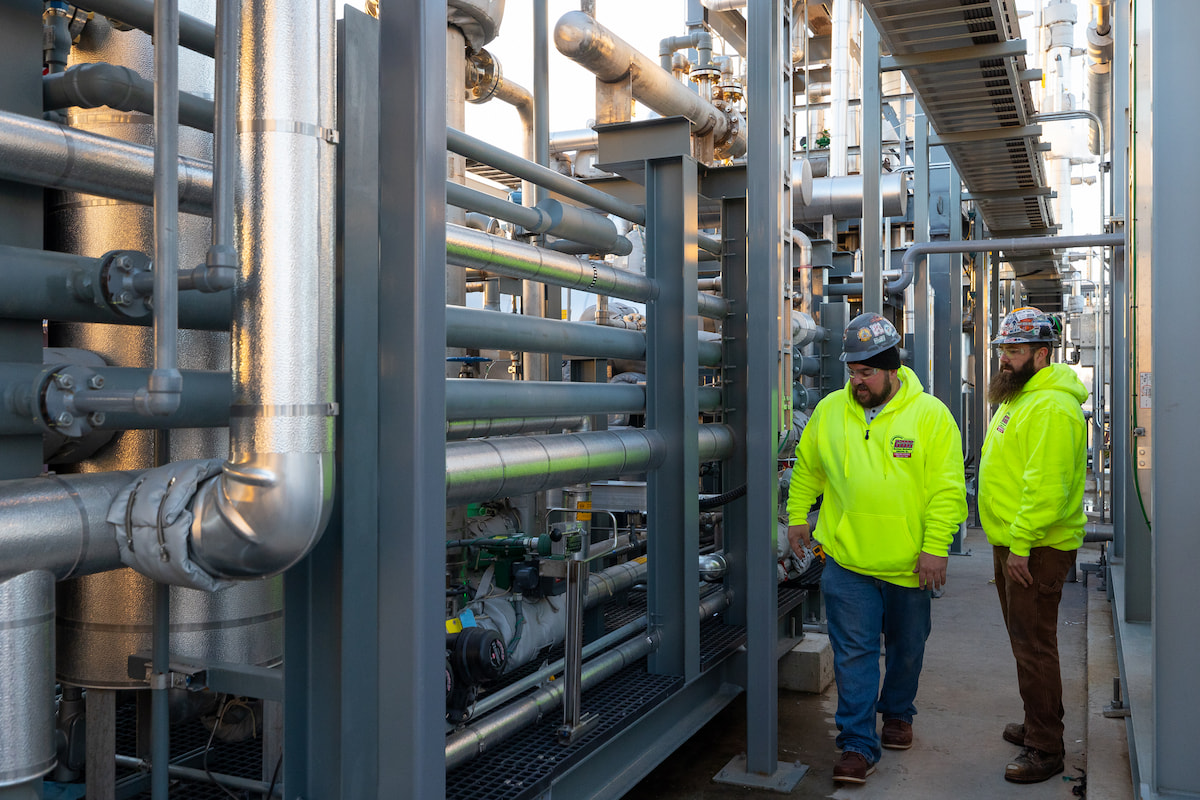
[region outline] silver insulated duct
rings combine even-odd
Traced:
[[[53,626],[54,604],[54,577],[47,571],[28,572],[0,583],[0,795],[5,795],[5,787],[15,786],[38,778],[53,768],[56,760],[53,708],[55,688]]]
[[[131,570],[121,569],[59,583],[56,628],[59,678],[65,682],[90,687],[113,688],[145,686],[127,676],[127,654],[150,650],[153,581]],[[268,664],[277,662],[282,655],[282,588],[278,580],[242,584],[215,595],[179,587],[171,588],[171,652],[184,657],[239,663]],[[68,192],[50,196],[47,238],[56,250],[97,257],[114,248],[153,252],[153,220],[150,206]],[[51,344],[87,349],[99,353],[110,365],[148,367],[154,362],[151,330],[132,326],[51,324]],[[150,36],[138,30],[118,31],[102,15],[95,15],[72,50],[72,64],[106,62],[127,66],[147,78],[153,78],[153,50]],[[68,124],[74,129],[143,145],[152,144],[153,119],[143,114],[100,109],[68,109]],[[119,434],[107,448],[71,468],[84,473],[143,469],[154,465],[154,437],[151,431],[130,431]],[[181,330],[177,340],[182,369],[229,370],[230,342],[228,333]],[[223,428],[171,431],[169,456],[172,460],[224,456],[228,451],[228,431]],[[209,219],[182,212],[178,222],[180,266],[203,264],[212,233]],[[205,97],[214,94],[212,59],[181,48],[180,89]],[[205,162],[212,159],[212,135],[181,127],[180,154]],[[182,12],[211,21],[215,15],[213,0],[182,0]]]

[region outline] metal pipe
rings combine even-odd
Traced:
[[[113,499],[141,473],[116,471],[73,475],[58,475],[51,473],[38,477],[0,482],[0,580],[34,570],[45,570],[58,580],[121,568],[115,529],[106,518]]]
[[[863,215],[863,179],[861,175],[817,178],[812,180],[811,198],[807,205],[792,204],[792,223],[820,221],[825,215],[831,215],[836,219],[861,219]],[[884,217],[897,217],[906,215],[908,193],[907,184],[907,174],[902,172],[882,173],[880,180],[880,190]]]
[[[268,0],[248,0],[242,4],[242,31],[273,31],[271,36],[243,36],[238,111],[238,170],[245,184],[243,202],[238,205],[240,236],[239,299],[231,333],[234,400],[230,430],[230,457],[220,474],[200,485],[194,499],[191,550],[197,563],[211,575],[224,578],[260,577],[280,573],[304,557],[324,531],[333,496],[334,244],[334,18],[332,4],[301,4],[289,7],[289,25],[278,26],[276,5]]]
[[[562,352],[574,356],[645,360],[645,334],[637,331],[590,323],[532,319],[506,313],[446,306],[447,345],[464,348],[544,352]],[[722,349],[719,341],[698,338],[698,361],[701,366],[716,366],[720,364]]]
[[[1042,113],[1034,115],[1030,118],[1032,122],[1039,122],[1062,121],[1078,119],[1088,119],[1095,127],[1094,135],[1092,139],[1092,149],[1094,154],[1101,155],[1103,151],[1101,144],[1106,141],[1105,128],[1103,121],[1095,112],[1087,109],[1068,110]]]
[[[563,15],[555,26],[555,44],[560,52],[583,66],[603,81],[613,82],[629,78],[634,98],[664,116],[682,115],[693,123],[692,132],[697,137],[712,133],[714,145],[730,157],[736,158],[746,154],[747,144],[745,128],[737,115],[730,116],[677,80],[666,70],[591,17],[579,11],[570,11]]]
[[[152,317],[144,303],[124,303],[107,273],[112,253],[96,258],[57,252],[4,246],[0,245],[0,283],[5,287],[0,296],[0,318],[68,322],[95,322],[111,324],[149,325]],[[180,295],[180,326],[186,329],[213,330],[228,330],[231,317],[232,292],[215,293],[186,292]]]
[[[55,590],[53,577],[46,571],[34,571],[10,577],[0,582],[0,651],[5,655],[0,661],[0,728],[4,733],[4,745],[0,749],[0,787],[30,786],[29,798],[42,797],[42,776],[54,768],[56,760],[54,716],[55,669],[54,658],[54,624]],[[0,518],[0,532],[9,528],[8,517],[14,509],[6,508]],[[39,522],[33,522],[29,532],[38,531]],[[0,534],[0,542],[7,538]],[[8,562],[1,562],[7,570]]]
[[[585,416],[541,416],[539,417],[514,417],[447,421],[446,426],[446,437],[448,441],[459,441],[465,439],[535,433],[543,434],[548,432],[575,431],[583,427]]]
[[[549,144],[551,154],[555,154],[574,151],[589,151],[598,149],[598,133],[590,128],[556,132],[551,134]]]
[[[142,77],[127,67],[106,63],[90,63],[77,65],[62,73],[51,73],[43,77],[43,109],[48,110],[75,107],[91,109],[105,106],[119,110],[153,114],[154,82]],[[178,122],[182,125],[209,132],[214,130],[214,102],[196,95],[180,92],[179,97]]]
[[[446,419],[451,420],[498,416],[529,416],[540,414],[567,415],[609,413],[645,413],[645,388],[639,385],[611,383],[577,383],[546,381],[481,380],[465,378],[446,379]]]
[[[237,164],[237,133],[236,129],[239,31],[240,25],[238,0],[217,0],[213,161],[213,182],[214,186],[212,236],[212,243],[206,254],[205,270],[200,274],[206,285],[234,286],[238,264],[237,251],[234,243]]]
[[[617,269],[602,262],[581,263],[577,258],[455,225],[446,225],[447,262],[457,266],[472,268],[519,279],[533,279],[550,285],[583,290],[639,302],[649,302],[657,296],[657,286],[642,274]],[[728,301],[711,295],[699,294],[699,315],[720,320],[728,313]]]
[[[833,85],[831,96],[831,119],[827,126],[830,133],[829,156],[829,175],[835,177],[847,176],[849,172],[848,155],[850,79],[850,50],[852,35],[850,23],[852,0],[835,0],[832,4],[832,30],[831,77]]]
[[[1098,246],[1103,247],[1124,246],[1124,234],[1114,233],[1110,234],[983,239],[964,241],[950,241],[916,242],[907,249],[902,259],[902,268],[900,277],[888,283],[886,289],[889,295],[901,294],[912,282],[915,274],[929,254],[968,253],[989,251],[1018,252]],[[849,296],[861,294],[862,283],[846,283],[828,286],[825,293],[835,296]]]
[[[447,128],[447,147],[450,151],[503,170],[516,177],[529,180],[576,201],[639,224],[644,224],[646,220],[645,208],[626,202],[551,169],[530,162],[491,144],[470,136],[456,129]]]
[[[179,132],[177,122],[179,114],[179,51],[178,47],[180,19],[178,0],[156,0],[154,7],[154,37],[157,44],[154,48],[154,200],[152,209],[154,229],[153,311],[154,366],[146,386],[146,396],[137,403],[138,410],[146,415],[165,416],[178,408],[182,386],[182,377],[178,369],[178,335],[179,203],[178,190]],[[162,792],[166,787],[164,775],[162,779]]]
[[[154,34],[154,4],[152,0],[81,0],[76,6],[119,21],[150,34]],[[180,14],[178,41],[180,45],[190,50],[212,57],[214,53],[216,32],[214,26],[195,17]]]
[[[167,771],[170,776],[195,782],[206,783],[213,783],[258,794],[265,794],[269,787],[268,782],[215,772],[211,772],[175,764],[168,764]],[[115,756],[117,766],[143,771],[151,769],[151,764],[144,759],[119,754]],[[283,792],[282,786],[276,785],[271,796],[282,796]]]
[[[0,112],[0,178],[34,185],[79,192],[146,205],[152,204],[154,180],[154,152],[152,148],[72,129],[65,126],[7,112]],[[211,163],[181,156],[178,160],[179,210],[186,213],[211,216],[212,194]]]
[[[486,718],[470,724],[447,738],[445,750],[445,764],[448,771],[464,764],[487,749],[510,737],[518,731],[536,722],[559,706],[562,701],[563,688],[562,681],[556,681],[551,685],[543,687],[527,697],[500,710]],[[595,687],[627,666],[639,660],[657,648],[660,636],[656,632],[643,635],[622,644],[584,664],[582,672],[582,688],[586,690]],[[701,600],[699,611],[703,620],[728,606],[731,600],[730,592],[717,591]]]
[[[664,456],[664,440],[657,431],[646,429],[628,429],[617,431],[598,431],[558,435],[524,437],[499,441],[479,440],[447,444],[446,452],[447,505],[458,505],[529,493],[573,483],[604,479],[657,468]],[[704,461],[719,458],[733,449],[733,436],[729,428],[722,425],[702,425],[699,434],[699,454]]]

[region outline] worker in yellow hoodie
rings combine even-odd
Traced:
[[[988,400],[997,405],[983,445],[979,473],[979,512],[984,531],[993,548],[996,588],[1017,666],[1018,684],[1024,707],[1024,722],[1007,724],[1002,737],[1023,749],[1006,767],[1005,779],[1022,784],[1043,781],[1063,771],[1063,705],[1056,630],[1062,589],[1083,539],[1086,517],[1082,507],[1086,465],[1086,425],[1080,406],[1089,393],[1070,367],[1049,362],[1059,335],[1059,320],[1030,306],[1007,315],[993,344],[999,351],[999,370],[989,383]]]
[[[914,704],[930,623],[930,592],[945,583],[949,545],[967,514],[960,433],[946,405],[925,392],[915,373],[901,364],[897,347],[901,338],[892,324],[879,314],[865,313],[852,320],[844,333],[842,361],[846,362],[850,378],[844,388],[825,397],[816,407],[797,446],[788,497],[789,542],[798,555],[811,541],[807,513],[818,496],[824,494],[815,534],[826,554],[821,586],[832,648],[838,695],[836,744],[843,752],[833,771],[835,783],[864,783],[881,755],[880,746],[900,750],[911,747]],[[880,634],[886,645],[885,676],[880,690]],[[876,733],[877,714],[883,717],[882,738]]]

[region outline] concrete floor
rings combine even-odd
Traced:
[[[992,577],[991,550],[979,529],[969,529],[965,545],[972,555],[951,557],[948,583],[942,597],[933,602],[933,629],[927,648],[914,723],[915,743],[909,751],[886,751],[866,786],[838,787],[833,782],[836,687],[820,695],[779,691],[779,759],[807,764],[810,769],[789,796],[803,798],[960,800],[964,798],[1070,798],[1083,796],[1090,729],[1093,733],[1093,752],[1104,752],[1104,764],[1093,776],[1104,784],[1089,787],[1092,798],[1132,798],[1123,723],[1100,716],[1101,700],[1093,697],[1089,711],[1089,637],[1102,646],[1111,641],[1111,621],[1095,575],[1086,589],[1082,582],[1066,585],[1060,610],[1059,645],[1064,686],[1066,773],[1040,784],[1020,786],[1003,780],[1004,766],[1019,751],[1000,737],[1005,722],[1022,720],[1014,662],[1001,618]],[[716,784],[710,779],[745,748],[745,707],[740,697],[626,795],[629,800],[728,800],[738,798],[780,796],[775,792]],[[1093,659],[1093,694],[1111,692],[1110,653]],[[1092,545],[1080,553],[1080,563],[1097,561],[1099,550]],[[1093,609],[1095,631],[1089,636],[1089,606]]]

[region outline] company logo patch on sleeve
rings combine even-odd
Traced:
[[[1006,413],[997,425],[995,429],[997,433],[1002,434],[1005,432],[1008,423],[1009,423],[1011,415]]]
[[[915,448],[915,440],[911,438],[897,436],[892,438],[891,442],[892,446],[892,454],[894,458],[911,458]]]

